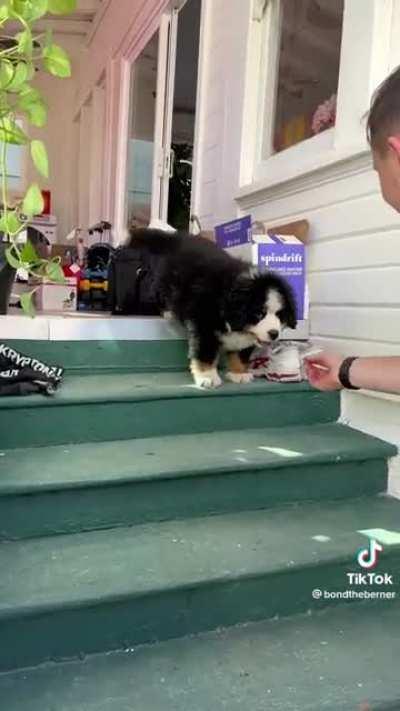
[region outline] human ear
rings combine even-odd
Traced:
[[[393,152],[394,152],[399,161],[400,161],[400,135],[395,135],[397,136],[391,136],[387,139],[387,143],[389,148]]]

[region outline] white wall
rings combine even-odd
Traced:
[[[339,114],[336,131],[305,146],[308,157],[302,170],[303,147],[272,160],[253,182],[255,135],[260,116],[247,105],[261,88],[253,81],[259,69],[259,58],[254,48],[254,34],[250,38],[251,4],[248,0],[209,0],[206,20],[205,57],[201,63],[202,81],[200,142],[197,172],[197,211],[204,227],[210,229],[218,222],[248,213],[272,226],[304,218],[310,221],[310,244],[308,250],[312,338],[324,346],[348,354],[373,355],[400,355],[400,220],[398,215],[383,202],[366,144],[362,116],[368,107],[372,90],[400,60],[398,44],[400,0],[366,0],[361,4],[347,0],[339,95]],[[343,409],[345,417],[355,426],[399,444],[400,398],[380,399],[366,395],[346,394]],[[400,465],[393,462],[390,489],[400,494]],[[325,147],[320,159],[317,154],[323,143]]]
[[[68,79],[59,79],[38,71],[35,81],[36,86],[42,91],[44,97],[48,104],[48,123],[44,129],[30,129],[30,135],[40,138],[45,141],[48,150],[50,163],[50,176],[47,182],[43,179],[39,180],[41,187],[50,189],[52,194],[52,213],[58,217],[59,225],[58,237],[60,242],[76,223],[76,203],[77,191],[74,190],[76,181],[77,133],[73,120],[75,103],[80,79],[81,60],[84,44],[84,38],[78,35],[54,34],[54,41],[62,46],[69,52],[72,62],[72,77]],[[30,161],[28,161],[27,182],[39,179]]]
[[[243,108],[248,32],[251,4],[248,0],[204,0],[203,44],[199,67],[200,75],[200,91],[197,109],[199,125],[194,184],[194,211],[199,218],[203,229],[211,229],[217,223],[236,215],[237,205],[234,199],[238,191],[240,170],[240,152],[243,121]]]

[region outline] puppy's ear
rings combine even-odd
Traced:
[[[247,324],[247,318],[249,301],[251,297],[253,282],[252,277],[241,277],[236,280],[226,297],[224,305],[224,317],[233,330],[242,330]]]
[[[295,329],[297,326],[297,318],[296,314],[297,310],[296,299],[293,290],[287,284],[287,290],[285,294],[285,304],[283,316],[286,324],[290,329]]]
[[[291,309],[288,312],[287,325],[289,328],[294,330],[297,326],[297,321],[296,312]]]

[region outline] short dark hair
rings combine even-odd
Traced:
[[[400,132],[400,67],[397,67],[385,80],[378,88],[373,95],[367,122],[367,136],[371,147],[382,152],[386,151],[386,140],[389,136]]]

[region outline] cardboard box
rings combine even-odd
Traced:
[[[308,316],[308,303],[306,289],[305,256],[305,245],[293,235],[269,234],[270,235],[256,235],[252,246],[253,252],[253,261],[262,271],[267,270],[273,271],[283,277],[290,285],[295,295],[297,310],[297,317],[299,321],[304,321]]]
[[[35,293],[35,301],[37,310],[43,312],[69,312],[77,310],[77,304],[78,292],[77,279],[74,277],[67,277],[65,284],[58,284],[43,282],[37,289]]]
[[[256,266],[262,271],[268,269],[279,274],[289,282],[295,294],[297,309],[298,326],[295,330],[285,329],[282,340],[307,340],[309,336],[309,297],[306,276],[306,244],[308,237],[308,222],[304,220],[268,230],[265,224],[260,222],[253,224],[250,216],[222,225],[218,225],[215,230],[217,243],[229,253]],[[248,224],[252,228],[265,234],[254,234],[251,228],[250,239],[246,238]]]
[[[40,215],[42,216],[37,216],[30,222],[31,226],[41,232],[48,240],[50,244],[57,244],[57,217],[52,215],[46,214]]]

